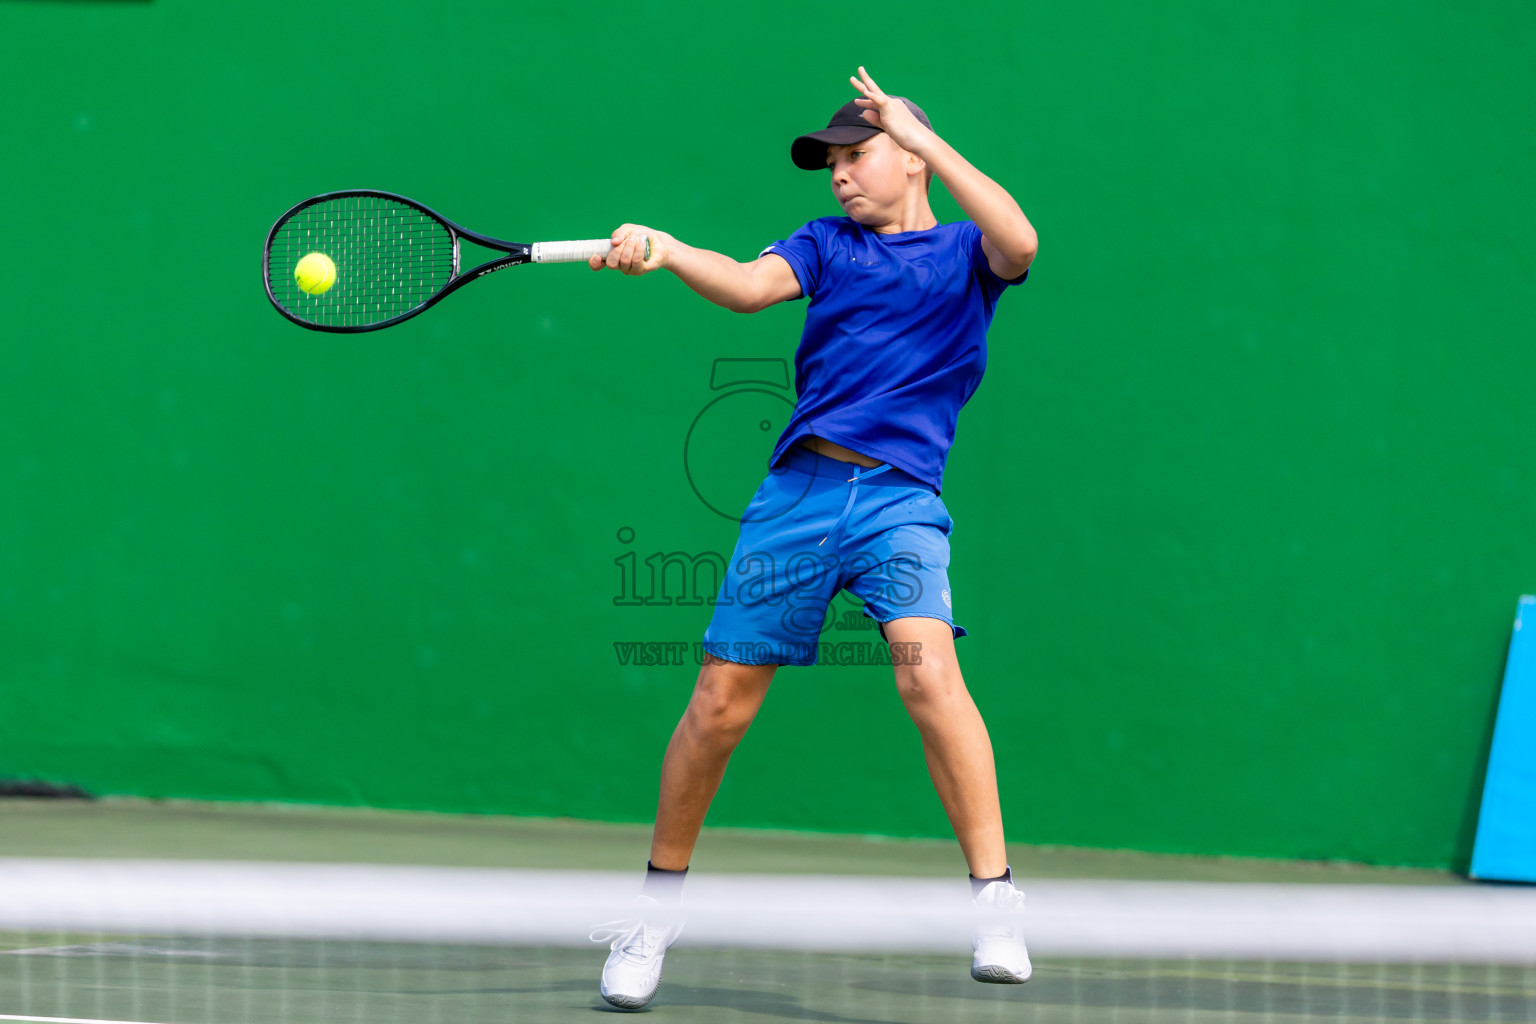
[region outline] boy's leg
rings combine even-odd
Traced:
[[[886,641],[919,653],[915,664],[894,664],[898,692],[920,734],[929,772],[974,878],[998,878],[1008,869],[993,753],[987,729],[965,685],[956,658],[953,633],[946,621],[930,617],[906,616],[882,624]]]
[[[655,868],[678,871],[687,867],[709,805],[717,791],[730,756],[760,708],[777,665],[744,665],[706,655],[690,702],[672,736],[663,761],[659,800],[650,859]]]
[[[981,982],[1018,984],[1027,981],[1033,973],[1018,916],[1023,908],[1023,893],[1014,887],[1007,864],[992,750],[987,730],[964,684],[956,660],[951,625],[939,618],[906,616],[885,622],[883,629],[889,642],[914,645],[919,658],[895,665],[898,690],[921,736],[929,770],[969,865],[977,925],[973,938],[972,978]]]
[[[601,977],[600,991],[606,1002],[629,1010],[646,1006],[658,989],[666,952],[683,928],[678,912],[683,878],[708,807],[719,785],[729,757],[759,709],[777,665],[738,665],[706,654],[690,703],[674,732],[663,761],[658,809],[646,881],[636,902],[640,917],[593,933],[595,940],[613,939]]]

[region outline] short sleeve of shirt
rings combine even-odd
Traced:
[[[1020,284],[1028,278],[1029,268],[1019,277],[1012,279],[1003,279],[992,270],[982,245],[983,235],[979,227],[972,222],[966,221],[966,233],[970,236],[969,245],[973,270],[990,290],[1000,294],[1003,288]]]
[[[775,241],[761,251],[758,258],[771,252],[788,261],[800,284],[803,297],[810,298],[814,295],[821,276],[821,250],[816,220],[799,227],[787,240]]]

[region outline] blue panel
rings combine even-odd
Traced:
[[[1525,596],[1520,599],[1496,721],[1471,864],[1471,877],[1490,880],[1536,882],[1536,597]]]

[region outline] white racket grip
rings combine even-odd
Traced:
[[[584,262],[594,255],[606,257],[614,248],[608,239],[539,242],[532,245],[531,261],[535,263],[552,262]],[[647,236],[641,236],[647,240],[645,258],[649,258],[650,247]]]

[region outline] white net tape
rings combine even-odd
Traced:
[[[640,872],[526,871],[326,864],[284,864],[0,858],[0,929],[116,929],[257,935],[327,935],[584,946],[593,925],[626,915],[638,888]],[[1251,959],[1536,963],[1536,892],[1464,886],[1399,886],[1020,880],[1029,897],[1021,921],[1032,949],[1049,955],[1246,957]],[[689,941],[724,945],[839,950],[967,950],[975,918],[965,880],[736,875],[690,877],[683,898]]]

